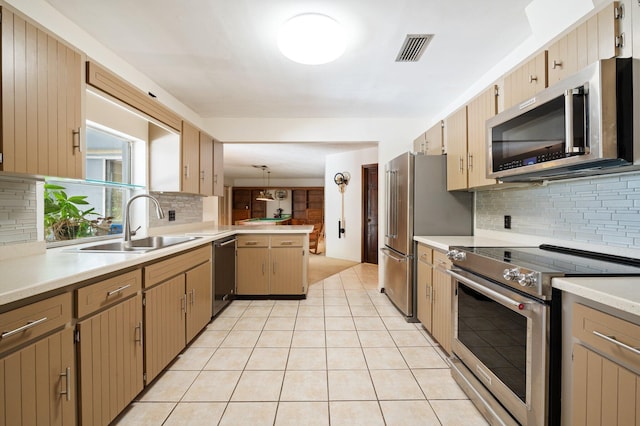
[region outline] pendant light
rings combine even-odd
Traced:
[[[267,166],[260,166],[263,172],[263,181],[264,183],[264,178],[265,170],[267,173],[267,184],[264,190],[260,192],[256,198],[257,201],[275,201],[275,199],[271,193],[268,189],[270,182],[270,171],[269,171]]]

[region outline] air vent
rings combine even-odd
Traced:
[[[417,62],[421,57],[427,46],[435,35],[431,34],[408,34],[396,58],[396,62]]]

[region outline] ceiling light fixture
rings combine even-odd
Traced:
[[[343,30],[338,22],[328,16],[314,13],[308,13],[296,16],[287,21],[280,30],[278,37],[278,46],[281,52],[288,58],[298,63],[312,65],[324,64],[335,60],[344,52],[346,44]]]
[[[270,171],[268,170],[268,166],[264,165],[260,166],[252,166],[254,167],[262,169],[263,179],[263,183],[265,175],[264,177],[265,170],[267,173],[267,185],[264,190],[259,192],[258,196],[256,198],[257,201],[275,201],[275,199],[271,193],[268,189],[270,182]]]

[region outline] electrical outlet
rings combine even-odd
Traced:
[[[509,215],[505,215],[504,218],[504,228],[507,229],[511,229],[511,216]]]
[[[176,219],[176,214],[175,210],[170,210],[168,211],[169,217],[168,221],[175,221]]]

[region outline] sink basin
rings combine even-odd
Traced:
[[[130,241],[126,244],[121,240],[105,243],[101,243],[74,249],[72,251],[94,253],[115,253],[119,252],[136,253],[143,253],[198,239],[202,237],[188,237],[166,236],[154,236]]]

